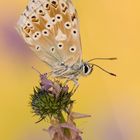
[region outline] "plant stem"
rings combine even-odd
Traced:
[[[70,138],[70,130],[68,128],[64,128],[64,135],[69,138]],[[65,123],[66,121],[61,111],[59,118],[60,123]]]
[[[66,122],[64,117],[62,113],[63,112],[60,112],[59,117],[60,124],[61,123],[65,123]]]

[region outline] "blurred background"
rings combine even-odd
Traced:
[[[98,69],[94,70],[93,74],[86,78],[81,78],[79,82],[80,86],[74,97],[76,101],[74,110],[82,113],[91,114],[91,118],[80,120],[77,121],[78,127],[84,132],[83,137],[84,140],[139,140],[140,138],[140,57],[140,7],[139,9],[140,1],[136,0],[73,0],[79,14],[83,52],[83,57],[85,60],[97,57],[117,57],[118,61],[96,61],[95,63],[118,75],[116,78],[110,76]],[[49,67],[39,60],[28,48],[28,47],[19,36],[15,29],[15,26],[20,14],[24,9],[28,1],[26,0],[4,0],[0,2],[0,139],[7,140],[49,140],[49,137],[47,133],[42,131],[43,128],[47,128],[48,126],[47,122],[42,122],[38,124],[34,124],[37,118],[32,116],[29,104],[30,95],[32,92],[33,86],[38,85],[39,78],[36,72],[33,71],[31,67],[34,66],[42,72],[49,71]]]

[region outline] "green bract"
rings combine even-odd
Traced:
[[[71,98],[72,94],[72,92],[65,91],[61,90],[59,94],[57,96],[54,94],[53,94],[49,91],[43,90],[40,88],[36,87],[34,90],[34,94],[31,95],[31,106],[34,114],[40,117],[41,119],[42,120],[46,118],[46,117],[53,118],[51,117],[57,118],[61,115],[63,111],[67,113],[68,113],[70,106],[74,102]]]

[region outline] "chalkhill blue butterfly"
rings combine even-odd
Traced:
[[[29,46],[30,49],[35,52],[38,57],[43,61],[49,65],[52,69],[51,76],[58,78],[66,78],[67,80],[71,80],[78,84],[79,75],[85,76],[90,75],[93,70],[93,66],[97,67],[110,74],[116,77],[116,75],[107,71],[101,67],[90,62],[96,59],[113,60],[117,58],[95,58],[88,61],[83,61],[82,56],[81,40],[80,37],[79,22],[77,12],[71,0],[30,0],[25,10],[21,15],[19,20],[17,24],[17,29]]]

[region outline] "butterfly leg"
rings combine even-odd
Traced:
[[[77,90],[79,86],[79,84],[77,80],[67,79],[64,83],[65,86],[69,81],[73,81],[74,83],[73,87],[71,91],[73,93],[75,93]]]
[[[75,93],[79,86],[78,79],[76,77],[72,76],[68,78],[65,82],[66,85],[69,81],[73,81],[74,85],[72,91],[74,93]]]
[[[79,86],[78,79],[75,78],[73,79],[72,80],[76,86]]]
[[[72,80],[70,79],[68,77],[64,83],[64,86],[69,82]]]
[[[74,82],[74,86],[75,86],[74,92],[76,92],[76,90],[77,90],[79,86],[78,80],[79,79],[75,78],[71,80]]]
[[[80,85],[76,85],[74,84],[72,91],[72,93],[75,93],[77,90],[79,86]]]

